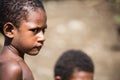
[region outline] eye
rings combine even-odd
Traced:
[[[39,32],[39,29],[37,28],[35,29],[31,29],[32,32],[35,33],[35,34]]]
[[[45,33],[46,28],[45,26],[42,30],[43,33]]]
[[[29,30],[31,31],[35,34],[36,34],[42,31],[44,33],[45,33],[45,29],[48,27],[43,27],[39,28],[40,27],[31,29]]]

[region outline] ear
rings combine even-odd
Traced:
[[[7,22],[4,26],[3,29],[4,35],[8,37],[9,38],[13,38],[14,36],[14,32],[16,28],[11,22]]]
[[[55,80],[61,80],[61,77],[59,76],[55,76]]]

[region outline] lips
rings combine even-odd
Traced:
[[[38,46],[40,47],[34,47],[33,50],[35,50],[39,51],[40,50],[42,46]]]
[[[28,53],[30,55],[37,55],[42,47],[42,45],[40,46],[36,46],[31,49]]]
[[[39,52],[43,45],[43,43],[41,43],[41,44],[32,48],[32,52]]]
[[[35,55],[38,54],[41,48],[42,47],[34,47],[30,52],[31,55]]]

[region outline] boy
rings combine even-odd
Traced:
[[[64,53],[61,57],[60,57],[56,63],[54,70],[54,74],[55,80],[93,80],[94,69],[94,65],[91,59],[88,55],[81,51],[77,50],[70,50],[65,52]]]
[[[33,76],[31,71],[27,65],[24,61],[24,55],[27,54],[32,55],[36,55],[40,52],[39,51],[43,45],[43,44],[45,40],[44,33],[47,26],[46,21],[47,19],[44,7],[41,1],[39,0],[0,0],[0,29],[1,33],[5,36],[5,39],[4,46],[0,55],[0,80],[34,80]]]

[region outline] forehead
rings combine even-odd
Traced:
[[[28,10],[28,13],[23,21],[22,19],[20,23],[20,28],[25,28],[23,29],[28,28],[33,28],[41,26],[46,26],[47,25],[46,22],[47,19],[46,14],[42,9],[38,8],[39,9],[31,10],[33,9]],[[25,27],[26,26],[28,27]]]
[[[42,27],[46,27],[47,26],[46,19],[47,21],[46,13],[41,9],[37,9],[33,10],[29,10],[27,15],[26,15],[25,19],[21,20],[19,30],[24,30],[22,31],[34,28]]]
[[[27,13],[26,21],[33,21],[42,22],[46,22],[47,19],[46,14],[42,9],[38,8],[34,10],[28,10],[28,15]]]
[[[70,80],[93,80],[93,73],[84,71],[78,71],[74,72]]]

